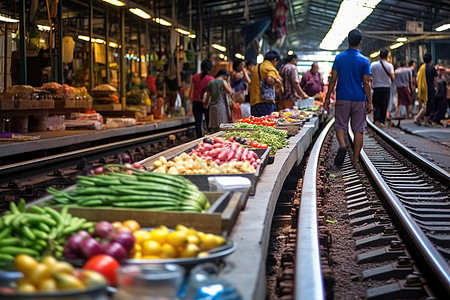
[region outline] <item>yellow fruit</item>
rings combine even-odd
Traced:
[[[177,226],[176,224],[175,231],[182,231],[187,232],[189,230],[186,226],[179,224]]]
[[[176,247],[185,246],[187,243],[187,235],[185,231],[172,231],[174,232],[169,233],[167,237],[167,242]]]
[[[226,240],[223,236],[217,235],[216,236],[217,247],[221,246],[225,244],[226,244],[227,241]]]
[[[53,276],[56,282],[58,289],[63,290],[81,290],[85,289],[85,287],[83,283],[78,278],[73,275],[62,273],[58,274],[54,274]]]
[[[47,256],[42,259],[42,263],[43,263],[49,267],[50,268],[52,268],[56,263],[57,265],[58,261],[55,257],[51,256]]]
[[[52,292],[57,291],[57,287],[56,282],[53,278],[47,278],[45,279],[39,283],[38,288],[39,292],[40,291]]]
[[[73,274],[74,270],[73,266],[70,264],[66,262],[57,262],[55,265],[51,266],[50,267],[51,273],[53,274],[60,273]]]
[[[154,240],[147,240],[143,242],[142,247],[142,254],[143,256],[150,255],[156,255],[156,256],[160,254],[162,250],[161,244]]]
[[[160,257],[163,258],[176,258],[178,255],[178,253],[175,247],[172,245],[168,243],[166,243],[162,245],[162,247]]]
[[[201,241],[199,237],[196,235],[188,235],[187,238],[188,243],[190,244],[194,244],[199,245]]]
[[[34,269],[29,276],[30,282],[35,285],[37,286],[40,282],[47,278],[49,278],[51,277],[51,273],[50,268],[46,265],[42,263],[39,263]]]
[[[199,253],[200,249],[198,245],[194,244],[189,244],[181,251],[180,252],[179,257],[185,258],[186,257],[195,257]]]
[[[25,276],[29,276],[36,267],[37,267],[38,263],[34,258],[28,255],[22,254],[20,254],[15,257],[14,262],[15,267],[17,271],[22,272]]]
[[[127,220],[123,222],[122,225],[129,228],[132,231],[130,232],[134,232],[140,229],[140,225],[137,221],[133,220]]]
[[[104,276],[99,273],[95,271],[89,270],[83,270],[79,276],[79,278],[86,287],[92,287],[106,285],[107,281]]]
[[[218,242],[215,235],[213,234],[206,234],[202,236],[201,237],[201,249],[204,250],[210,250],[215,248],[218,246]]]
[[[158,242],[158,243],[163,244],[166,242],[167,234],[168,236],[169,232],[167,229],[167,231],[163,229],[159,228],[158,228],[151,231],[151,239]]]
[[[207,252],[199,252],[197,256],[198,257],[205,257],[209,256],[209,253]]]
[[[143,258],[141,259],[159,259],[162,257],[155,255],[146,255],[141,257]]]
[[[18,292],[23,293],[32,293],[36,292],[36,287],[30,283],[26,283],[24,284],[18,285],[17,290]]]
[[[136,244],[140,244],[145,240],[147,240],[151,238],[151,236],[150,232],[142,230],[137,230],[133,232],[133,234],[136,240]]]

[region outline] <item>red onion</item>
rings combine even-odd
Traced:
[[[104,174],[104,170],[102,166],[101,166],[99,167],[98,167],[94,169],[94,173],[98,175],[100,174]]]
[[[80,244],[85,238],[81,235],[76,234],[72,236],[67,240],[67,244],[66,244],[70,249],[73,252],[79,254],[81,253]]]
[[[77,233],[77,235],[79,235],[84,239],[90,238],[91,236],[92,235],[88,232],[84,230],[79,230]]]
[[[112,224],[106,221],[99,221],[101,222],[97,223],[94,229],[94,236],[102,238],[106,238],[110,237],[113,232],[114,232],[114,228]]]
[[[79,259],[80,257],[77,253],[70,248],[68,244],[66,244],[63,249],[63,253],[62,253],[64,258],[67,259]]]
[[[113,238],[113,242],[116,242],[122,245],[125,249],[128,252],[133,249],[135,242],[135,238],[131,232],[123,231],[119,231]]]
[[[100,244],[96,239],[91,237],[82,241],[80,244],[80,248],[83,255],[87,258],[89,258],[95,255],[104,253],[103,252],[103,250]]]
[[[105,249],[105,254],[109,255],[116,259],[116,260],[120,262],[126,258],[127,254],[127,253],[125,249],[122,245],[117,242],[111,242]]]

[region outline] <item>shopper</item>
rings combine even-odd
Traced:
[[[232,89],[228,82],[229,78],[229,73],[226,69],[222,69],[218,71],[215,79],[209,82],[207,87],[206,92],[204,99],[204,108],[207,109],[209,108],[209,127],[211,132],[215,132],[219,131],[220,123],[229,123],[231,119],[230,101],[229,96],[232,92]]]
[[[241,113],[243,118],[245,118],[251,116],[250,97],[250,88],[251,78],[251,74],[256,64],[254,61],[250,60],[249,59],[246,63],[245,73],[246,72],[248,77],[249,77],[250,82],[248,85],[247,89],[247,93],[245,96],[245,102],[240,105],[241,107]]]
[[[415,102],[417,98],[416,88],[417,86],[417,79],[416,62],[415,60],[411,60],[408,64],[411,71],[412,77],[412,82],[411,97],[412,109],[412,113],[415,113]]]
[[[208,83],[215,78],[210,75],[213,65],[210,60],[207,59],[201,62],[201,68],[202,72],[194,75],[192,78],[192,86],[190,90],[189,97],[193,102],[193,108],[192,108],[195,121],[195,127],[197,139],[203,137],[203,116],[205,116],[205,120],[207,125],[209,122],[209,111],[203,107],[203,100],[201,96],[203,96],[206,90]]]
[[[436,69],[431,65],[432,59],[431,54],[427,53],[423,56],[424,62],[419,69],[418,74],[418,89],[419,105],[420,109],[414,120],[417,125],[421,126],[421,119],[423,115],[424,121],[423,125],[426,127],[430,126],[428,122],[433,109],[434,109],[434,100],[436,91],[438,87],[437,80],[438,75]]]
[[[362,55],[358,50],[362,41],[362,34],[360,30],[354,29],[349,32],[348,37],[349,49],[342,53],[337,55],[333,63],[331,79],[324,103],[324,107],[328,112],[330,108],[330,97],[337,80],[336,94],[335,117],[335,128],[337,137],[339,144],[339,149],[335,158],[335,164],[340,167],[344,160],[347,149],[345,138],[345,134],[348,129],[348,123],[351,119],[351,127],[354,134],[354,142],[352,164],[357,164],[363,143],[363,135],[366,125],[366,114],[371,112],[373,108],[371,94],[371,86],[370,82],[371,72],[370,66],[368,58]]]
[[[434,103],[434,108],[432,109],[434,112],[430,117],[433,127],[441,128],[444,125],[440,122],[444,118],[447,108],[447,103],[446,99],[447,89],[447,83],[445,73],[446,68],[438,64],[435,67],[438,73],[437,80],[437,85],[438,87],[436,91]]]
[[[251,114],[254,116],[259,117],[271,114],[275,108],[275,91],[282,91],[282,81],[276,68],[277,64],[280,59],[279,54],[275,51],[270,51],[264,56],[264,61],[253,69],[250,90],[250,94]],[[263,99],[261,96],[261,82],[264,84],[263,89],[268,91],[269,89],[274,88],[273,99],[269,97]]]
[[[321,76],[319,72],[319,67],[317,62],[315,62],[311,65],[311,69],[305,73],[303,75],[300,84],[301,88],[302,87],[306,94],[312,97],[321,92],[323,92],[324,84]]]
[[[401,115],[401,109],[404,105],[406,109],[406,118],[412,118],[411,107],[412,109],[411,97],[411,93],[413,86],[412,76],[411,69],[406,66],[406,61],[402,61],[400,64],[400,67],[395,70],[395,78],[394,83],[396,84],[398,97],[397,116],[400,117]]]
[[[395,75],[393,65],[387,61],[389,51],[385,49],[380,51],[380,60],[372,63],[370,67],[371,67],[372,77],[373,99],[374,113],[374,121],[376,125],[380,127],[384,126],[385,120],[390,99],[391,86],[391,82],[395,80]]]
[[[300,80],[297,68],[298,59],[296,54],[291,54],[285,59],[285,63],[280,73],[283,81],[283,88],[282,99],[277,104],[279,110],[286,108],[291,108],[296,105],[296,101],[301,99],[305,99],[309,97],[303,90],[300,85]]]
[[[232,89],[233,95],[233,99],[234,103],[232,109],[232,122],[235,122],[242,117],[241,107],[241,103],[245,103],[245,96],[247,93],[248,86],[250,83],[250,79],[245,69],[245,63],[242,59],[238,59],[233,62],[233,69],[230,75],[230,84]]]

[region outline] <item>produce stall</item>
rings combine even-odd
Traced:
[[[126,270],[129,265],[137,266],[160,263],[171,263],[183,266],[187,272],[201,263],[223,261],[225,267],[214,277],[220,284],[231,286],[232,293],[239,293],[243,299],[261,299],[265,292],[265,261],[271,220],[278,195],[285,178],[293,166],[301,161],[314,133],[318,129],[320,117],[312,117],[309,122],[303,122],[297,134],[289,137],[287,132],[270,126],[241,123],[233,131],[221,132],[204,139],[199,139],[176,147],[132,165],[106,165],[91,176],[79,176],[76,185],[64,190],[48,189],[49,196],[32,203],[26,207],[23,200],[16,206],[12,201],[10,211],[0,217],[0,262],[5,269],[20,271],[24,278],[10,282],[11,286],[1,291],[19,294],[47,292],[62,293],[79,289],[84,293],[95,291],[105,295],[106,281],[110,286],[117,282],[117,294],[130,292],[130,281],[121,281],[123,277],[111,277],[111,269]],[[237,182],[250,179],[250,184],[239,190],[218,190],[207,178],[229,178]],[[22,268],[18,258],[19,254],[28,256],[23,259],[36,266],[30,270]],[[57,264],[63,270],[68,262],[76,266],[62,275],[52,268]],[[98,275],[76,269],[80,267],[103,274]],[[38,268],[46,272],[37,279]],[[108,265],[107,270],[98,266],[102,263]],[[273,163],[269,163],[269,152],[272,157]],[[190,280],[186,276],[189,293]]]

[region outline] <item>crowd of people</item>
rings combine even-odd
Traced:
[[[310,70],[304,74],[301,81],[297,68],[297,54],[288,55],[281,63],[281,56],[275,51],[266,52],[263,63],[257,64],[251,60],[245,61],[238,59],[233,61],[231,73],[221,68],[215,75],[215,79],[211,74],[213,63],[207,59],[201,62],[201,73],[192,76],[192,83],[189,94],[189,98],[192,102],[192,109],[195,120],[196,133],[197,137],[201,137],[207,132],[212,133],[218,130],[221,123],[227,123],[234,122],[238,119],[252,115],[257,117],[269,115],[276,110],[293,107],[297,101],[313,97],[324,90],[324,84],[319,72],[317,62],[313,63]]]

